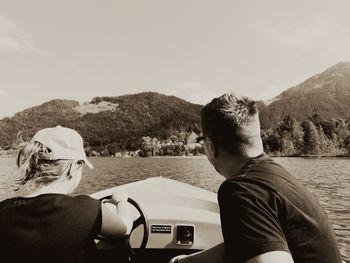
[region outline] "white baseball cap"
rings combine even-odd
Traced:
[[[50,160],[58,160],[62,159],[71,160],[83,160],[89,168],[93,169],[93,165],[89,162],[84,151],[83,140],[79,133],[72,129],[59,126],[51,128],[47,128],[40,130],[35,134],[31,140],[33,142],[39,142],[51,150],[50,155]]]

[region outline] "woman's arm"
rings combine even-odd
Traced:
[[[133,224],[133,220],[129,206],[127,202],[128,196],[126,190],[118,190],[113,193],[110,202],[102,203],[101,206],[102,216],[102,220],[101,235],[105,236],[120,237],[124,236],[130,233]]]
[[[124,190],[119,190],[112,193],[112,202],[116,204],[117,212],[121,219],[124,223],[126,227],[126,234],[130,234],[133,224],[133,218],[130,209],[130,205],[127,201],[128,199],[128,195],[126,191]]]

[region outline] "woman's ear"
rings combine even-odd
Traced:
[[[218,155],[218,151],[214,141],[211,137],[206,137],[206,138],[208,145],[208,149],[213,158],[216,158]]]

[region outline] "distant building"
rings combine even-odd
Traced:
[[[96,152],[98,151],[92,150],[90,154],[89,155],[89,156],[96,157],[96,156],[100,156],[100,153]]]
[[[193,149],[197,146],[198,146],[197,140],[196,140],[198,136],[195,132],[192,132],[187,138],[186,142],[187,146],[187,148]]]

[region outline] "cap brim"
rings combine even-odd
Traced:
[[[90,161],[86,158],[85,157],[84,161],[87,166],[91,169],[94,169],[94,167]]]

